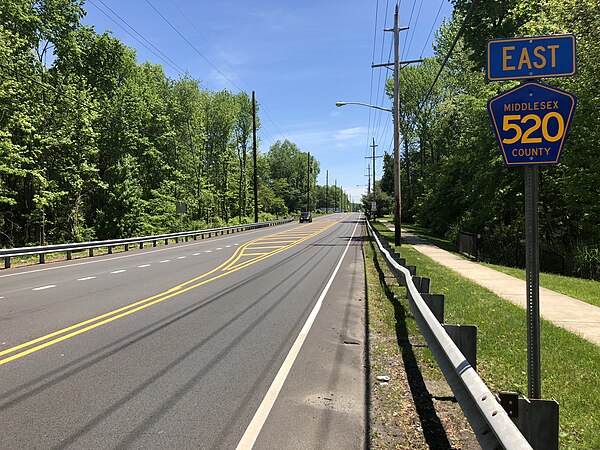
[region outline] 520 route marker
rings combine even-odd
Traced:
[[[572,118],[576,103],[576,97],[572,94],[554,87],[535,82],[528,82],[504,92],[488,101],[488,110],[492,123],[503,157],[506,166],[530,165],[547,165],[558,164]]]

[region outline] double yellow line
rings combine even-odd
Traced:
[[[314,231],[286,245],[279,247],[272,251],[241,262],[239,262],[244,256],[245,251],[266,238],[258,238],[248,242],[238,248],[230,258],[220,265],[208,272],[171,288],[166,291],[92,318],[29,341],[7,349],[0,352],[0,366],[84,333],[179,295],[235,272],[295,246],[333,226],[336,222],[328,222]],[[285,234],[285,231],[270,235],[270,237]]]

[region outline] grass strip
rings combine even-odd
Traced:
[[[600,307],[600,282],[598,281],[541,272],[540,275],[540,286],[571,297],[598,307]],[[402,225],[406,230],[427,240],[439,247],[456,255],[461,256],[456,250],[456,246],[452,242],[433,236],[429,230],[419,227],[411,225]],[[476,262],[490,268],[522,280],[526,279],[525,269],[504,266],[481,262]]]
[[[400,250],[401,256],[407,260],[407,264],[417,266],[417,275],[431,278],[431,292],[445,295],[445,322],[468,325],[476,325],[478,329],[478,373],[493,393],[504,390],[527,394],[527,346],[525,310],[497,296],[490,291],[462,277],[414,250],[411,246],[404,244]],[[560,403],[560,417],[559,448],[582,449],[600,448],[600,356],[600,347],[543,319],[541,323],[541,352],[542,398],[555,399]],[[393,235],[383,224],[375,224],[389,242],[393,245]]]
[[[382,449],[423,450],[433,448],[477,448],[476,438],[458,404],[449,400],[452,396],[451,392],[431,354],[410,311],[405,288],[399,287],[378,252],[374,250],[372,242],[365,241],[365,275],[367,283],[367,302],[369,338],[370,408],[370,425],[369,448]],[[378,382],[376,376],[390,376],[390,382]]]

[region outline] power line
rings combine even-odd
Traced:
[[[378,23],[378,8],[379,0],[376,1],[375,17],[375,21],[373,39],[372,62],[371,66],[373,66],[375,62],[374,57],[375,57]],[[371,67],[370,84],[370,89],[369,104],[372,104],[373,100],[373,82],[374,78],[373,76],[375,68]],[[371,134],[371,122],[373,114],[373,109],[369,108],[368,124],[367,133],[367,142],[369,137]]]
[[[285,135],[278,127],[273,120],[270,115],[264,107],[263,105],[259,104],[259,106],[263,106],[263,109],[266,115],[269,120],[280,134],[282,135],[284,139],[289,140]]]
[[[229,63],[227,60],[211,43],[201,32],[189,18],[177,5],[173,0],[169,0],[170,2],[203,40],[208,44],[211,49],[229,68],[246,87],[250,91],[250,86],[243,78]],[[234,86],[241,91],[245,91],[229,78],[213,64],[190,43],[148,0],[146,1],[178,34],[218,72]],[[275,122],[269,114],[267,106],[262,102],[261,106],[268,118],[282,136],[287,139],[284,133],[279,128]]]
[[[413,4],[411,10],[410,16],[409,18],[408,25],[410,28],[410,24],[412,23],[412,18],[414,13],[414,9],[416,4],[416,0],[413,0]],[[401,59],[404,59],[404,55],[408,46],[405,45],[401,55]]]
[[[443,5],[446,0],[441,0],[436,16],[433,22],[431,27],[424,45],[419,57],[421,59],[434,28],[436,24]]]
[[[216,66],[201,52],[170,22],[149,0],[145,0],[148,5],[178,34],[185,42],[213,68],[227,80],[236,88],[240,91],[245,91],[240,87],[224,73]]]
[[[121,17],[102,0],[97,0],[115,16],[128,27],[144,41],[149,44],[147,45],[122,26],[112,17],[95,3],[93,2],[96,0],[87,0],[108,18],[112,21],[141,45],[177,72],[180,76],[186,72],[186,70],[182,68],[155,46],[136,30],[125,20]],[[148,45],[152,47],[150,49]],[[151,49],[155,49],[156,51]]]
[[[453,42],[437,74],[427,94],[423,103],[427,102],[432,91],[439,78],[440,75],[453,51],[456,44],[464,31],[465,27],[471,16],[475,6],[478,0],[473,0],[471,5],[462,23],[460,28],[457,33]]]
[[[245,81],[235,70],[229,63],[225,57],[220,53],[202,33],[196,26],[193,21],[190,20],[189,15],[186,15],[177,5],[173,0],[169,0],[169,1],[181,15],[191,26],[202,39],[207,43],[210,48],[227,66],[248,89],[250,91],[250,86]]]
[[[383,105],[383,101],[385,96],[385,85],[382,91],[381,82],[382,72],[379,72],[375,101],[375,105]],[[373,133],[380,128],[380,126],[382,115],[381,111],[376,111],[375,114],[373,125],[374,126]],[[386,34],[382,30],[383,35],[381,46],[380,59],[383,60],[384,51],[385,47]],[[389,7],[389,0],[387,0],[384,18],[384,28],[386,28],[387,19]],[[369,150],[369,136],[367,136],[367,142],[366,155]],[[379,93],[381,93],[381,102],[379,99]]]
[[[423,4],[423,0],[420,0],[419,6],[413,27],[411,31],[410,38],[408,42],[407,46],[405,46],[406,53],[406,57],[408,57],[410,47],[411,47],[414,36],[416,32],[416,28],[420,15]]]

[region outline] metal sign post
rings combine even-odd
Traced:
[[[576,99],[573,94],[539,82],[536,78],[569,76],[576,73],[576,42],[574,34],[489,40],[487,46],[487,78],[491,81],[522,79],[527,81],[490,99],[488,103],[488,111],[506,167],[524,166],[525,186],[526,291],[527,303],[528,385],[528,398],[541,399],[540,316],[539,281],[540,262],[539,257],[539,217],[538,208],[539,186],[539,165],[558,165],[576,105]]]
[[[541,399],[541,369],[540,346],[540,318],[539,295],[539,221],[538,208],[539,186],[539,166],[529,166],[524,168],[525,180],[525,217],[526,239],[526,279],[527,301],[527,330],[528,352],[528,398]]]

